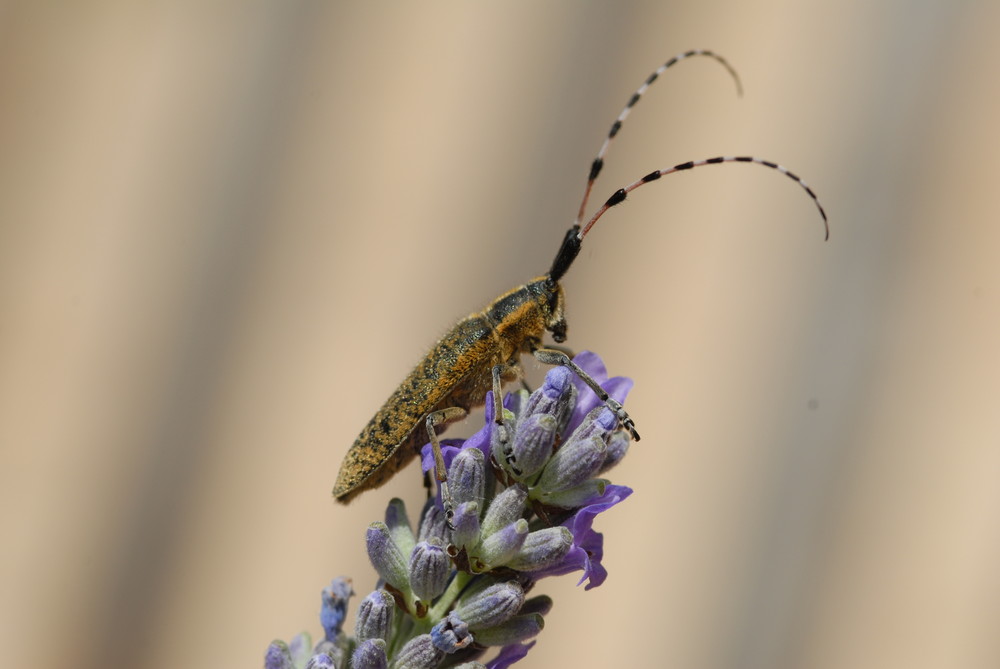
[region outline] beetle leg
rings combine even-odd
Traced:
[[[570,359],[575,356],[575,352],[571,348],[556,344],[551,344],[544,346],[540,344],[532,351],[542,350],[558,352],[564,354]]]
[[[504,445],[505,451],[508,446],[509,438],[508,430],[504,420],[502,400],[502,373],[508,366],[497,364],[492,369],[492,386],[493,394],[492,399],[495,425],[498,432],[498,437],[500,443]]]
[[[495,434],[505,461],[517,475],[521,473],[517,468],[510,438],[512,431],[504,418],[502,402],[500,400],[501,395],[502,373],[512,365],[495,365],[492,370],[493,386],[493,406],[494,412]],[[522,384],[524,381],[523,376],[521,376]]]
[[[640,437],[635,428],[634,422],[620,403],[610,397],[606,391],[588,374],[582,369],[564,352],[553,348],[539,348],[533,351],[534,356],[542,363],[552,365],[559,365],[567,367],[592,389],[599,398],[603,402],[614,412],[619,422],[630,434],[635,441],[639,441]]]
[[[454,512],[454,503],[447,482],[447,474],[440,443],[437,435],[436,426],[464,418],[467,414],[466,410],[459,407],[451,407],[429,413],[425,420],[435,464],[434,469],[435,478],[441,491],[447,522],[450,528]]]

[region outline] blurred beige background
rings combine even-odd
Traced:
[[[347,508],[332,503],[330,490],[344,450],[399,380],[450,322],[547,268],[578,203],[588,165],[620,106],[653,68],[678,51],[701,46],[726,55],[744,78],[743,100],[719,66],[700,58],[671,70],[638,106],[613,149],[594,201],[655,168],[713,155],[750,153],[781,161],[813,184],[832,218],[829,244],[809,199],[781,176],[753,166],[723,166],[677,175],[642,190],[601,222],[566,280],[572,347],[600,351],[613,371],[637,380],[629,406],[644,437],[613,478],[636,489],[633,499],[600,518],[610,579],[589,593],[567,578],[542,583],[557,604],[525,666],[652,666],[708,668],[1000,667],[1000,412],[996,407],[1000,326],[996,177],[1000,172],[1000,4],[982,2],[766,2],[325,4],[320,2],[0,3],[0,646],[9,667],[259,667],[270,639],[318,627],[319,590],[335,575],[352,575],[362,596],[374,584],[361,537],[393,494],[418,507],[423,494],[415,467]]]

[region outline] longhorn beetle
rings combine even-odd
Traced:
[[[493,391],[493,413],[501,445],[509,439],[501,405],[501,383],[520,377],[520,355],[530,353],[545,364],[567,366],[600,397],[636,441],[639,437],[632,420],[622,406],[613,399],[562,350],[543,347],[542,338],[547,330],[557,344],[566,340],[567,326],[564,314],[564,292],[559,283],[576,258],[586,235],[607,210],[623,202],[631,191],[668,175],[706,165],[726,163],[754,163],[779,171],[797,183],[812,198],[822,218],[827,240],[829,236],[827,217],[816,195],[802,179],[778,164],[752,156],[725,156],[687,162],[653,172],[618,190],[581,226],[592,187],[601,171],[608,148],[635,105],[653,82],[666,70],[686,57],[707,56],[727,69],[741,94],[739,76],[723,58],[708,50],[691,50],[669,59],[643,82],[617,117],[592,164],[577,217],[563,239],[549,272],[501,295],[482,311],[461,320],[433,346],[365,427],[344,458],[332,495],[344,504],[363,491],[380,486],[416,455],[428,435],[434,452],[435,474],[449,518],[453,509],[447,486],[445,467],[437,436],[447,423],[464,417],[469,409],[483,404],[487,389]]]

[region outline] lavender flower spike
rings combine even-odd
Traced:
[[[298,635],[289,646],[275,640],[265,652],[264,669],[445,669],[506,669],[525,656],[542,630],[553,600],[541,594],[526,600],[524,591],[546,577],[579,572],[587,590],[602,584],[609,575],[603,566],[604,536],[592,529],[597,516],[625,500],[633,491],[602,478],[627,454],[630,436],[595,393],[565,367],[550,369],[542,386],[531,395],[522,390],[504,398],[504,420],[512,438],[503,444],[497,439],[491,397],[487,392],[485,425],[467,440],[445,440],[442,448],[456,505],[450,527],[438,496],[424,505],[415,535],[402,500],[390,501],[383,520],[369,524],[366,535],[367,554],[380,580],[360,604],[353,638],[342,630],[352,586],[348,579],[336,579],[324,590],[321,619],[325,637],[311,649],[308,635]],[[618,402],[623,403],[631,385],[630,379],[608,377],[601,360],[594,354],[582,353],[573,360]],[[422,465],[426,472],[434,465],[426,446]]]

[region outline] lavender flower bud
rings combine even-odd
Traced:
[[[481,534],[486,537],[500,530],[521,517],[527,497],[527,492],[519,486],[512,486],[497,494],[488,508],[481,524]]]
[[[477,635],[478,641],[478,629],[497,626],[517,614],[524,602],[524,592],[522,587],[515,582],[496,583],[461,600],[454,611]]]
[[[292,659],[288,646],[282,641],[276,640],[271,643],[266,651],[264,665],[265,669],[294,669],[294,665]]]
[[[516,616],[497,626],[481,630],[475,632],[476,643],[486,646],[503,646],[526,640],[537,635],[544,628],[544,620],[539,614],[529,614]]]
[[[519,552],[507,562],[507,566],[518,571],[532,572],[542,569],[558,562],[566,556],[572,546],[573,538],[572,532],[568,529],[560,526],[538,530],[528,534]]]
[[[382,638],[372,638],[364,641],[357,646],[352,656],[350,665],[352,669],[387,669],[388,665],[388,659],[386,653],[386,641]]]
[[[543,616],[549,613],[553,605],[553,600],[548,595],[539,595],[526,600],[519,612],[519,615],[524,615],[532,613],[536,613]]]
[[[367,549],[370,561],[381,578],[390,585],[404,592],[409,590],[407,564],[403,553],[398,545],[394,542],[389,530],[385,523],[376,521],[370,524],[366,534]]]
[[[451,569],[451,562],[445,550],[440,546],[425,542],[417,544],[410,556],[409,567],[409,580],[412,590],[417,597],[425,602],[429,602],[442,593],[447,585]]]
[[[517,417],[524,415],[524,408],[529,398],[529,392],[523,388],[512,391],[506,396],[503,403],[504,407],[508,409]]]
[[[358,641],[365,641],[371,639],[388,639],[395,609],[395,602],[392,596],[384,590],[379,589],[372,592],[361,601],[358,611],[355,628],[355,635]]]
[[[477,448],[466,448],[459,452],[453,460],[448,472],[448,483],[455,505],[465,502],[473,502],[482,503],[484,495],[485,479],[485,459],[482,451]]]
[[[310,658],[306,664],[304,669],[336,669],[336,663],[329,653],[318,653]]]
[[[303,666],[310,667],[335,667],[341,665],[344,659],[344,648],[336,643],[324,640],[317,644],[315,648],[308,655],[308,660],[303,664],[299,664],[300,660],[293,654],[293,660],[296,664],[296,667]],[[347,641],[342,636],[340,642]]]
[[[433,645],[440,651],[446,654],[452,654],[472,644],[474,639],[469,632],[469,626],[457,616],[455,612],[450,612],[446,617],[433,627],[430,633]]]
[[[349,599],[354,593],[349,579],[340,577],[333,580],[330,585],[323,590],[321,596],[321,603],[320,619],[325,632],[325,638],[332,642],[336,641],[340,634]]]
[[[313,653],[313,646],[311,637],[306,631],[293,637],[288,645],[288,649],[293,663],[296,667],[304,665],[307,660]]]
[[[604,461],[607,448],[605,443],[598,436],[592,436],[586,439],[571,439],[559,449],[547,464],[536,484],[537,489],[541,492],[550,492],[564,490],[584,482],[596,473]]]
[[[549,414],[557,419],[557,431],[562,431],[565,427],[575,402],[576,390],[573,384],[573,374],[568,368],[560,366],[549,370],[541,387],[533,392],[521,411],[522,418],[538,414]]]
[[[396,655],[392,667],[396,669],[434,669],[445,654],[435,647],[431,638],[430,634],[422,634],[415,637],[405,644]]]
[[[568,443],[574,440],[585,440],[596,436],[606,443],[611,433],[618,429],[618,420],[613,411],[603,404],[596,407],[586,415],[581,423],[573,432],[567,441]]]
[[[508,526],[486,538],[475,552],[487,569],[496,567],[506,564],[520,550],[529,534],[528,522],[521,517]]]
[[[410,554],[416,542],[405,507],[405,503],[400,498],[395,498],[390,501],[385,514],[385,523],[394,541],[404,556]]]
[[[424,509],[418,535],[418,541],[428,541],[433,543],[435,540],[442,544],[446,544],[450,539],[451,531],[448,529],[445,512],[435,504],[433,499],[429,499]]]
[[[452,543],[458,547],[472,547],[478,542],[480,534],[479,511],[479,505],[475,502],[467,502],[457,506],[452,520],[454,528],[452,535]]]
[[[602,474],[610,469],[623,459],[628,450],[631,440],[630,435],[624,430],[619,430],[612,433],[607,442],[607,450],[604,462],[599,469],[598,474]]]
[[[593,478],[584,481],[578,485],[564,490],[554,491],[542,491],[536,496],[537,500],[547,505],[570,509],[583,506],[592,500],[602,496],[609,483],[606,479]]]
[[[519,423],[515,434],[510,455],[505,459],[497,458],[500,463],[508,466],[519,479],[529,477],[541,469],[552,455],[558,424],[557,418],[550,414],[543,413],[528,416]]]

